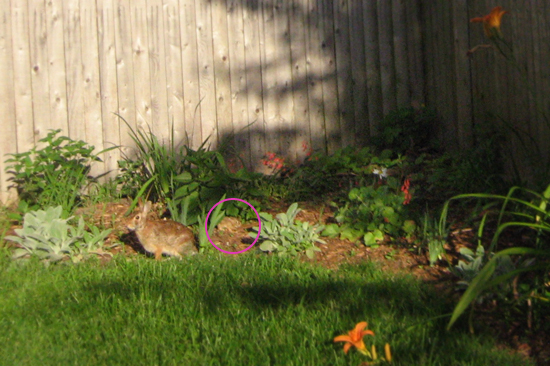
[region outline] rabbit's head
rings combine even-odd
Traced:
[[[150,201],[148,201],[143,205],[142,205],[140,200],[139,206],[140,208],[140,212],[130,218],[126,225],[128,229],[132,231],[136,231],[142,228],[144,228],[147,221],[147,216],[150,210],[152,205]]]

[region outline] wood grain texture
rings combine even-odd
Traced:
[[[508,133],[516,129],[541,157],[550,159],[550,150],[544,145],[550,136],[548,94],[550,87],[550,4],[543,0],[504,0],[499,4],[509,11],[502,19],[503,38],[508,42],[515,61],[510,63],[493,48],[480,48],[468,59],[466,52],[478,45],[489,44],[480,23],[470,23],[471,18],[487,15],[494,4],[486,0],[428,1],[378,0],[270,0],[266,1],[238,0],[2,0],[2,65],[5,77],[0,81],[0,109],[6,117],[4,128],[11,136],[2,140],[3,152],[26,152],[51,129],[59,128],[73,139],[85,141],[101,149],[120,144],[123,149],[111,152],[93,172],[116,170],[119,157],[133,155],[127,128],[114,113],[124,118],[132,128],[150,129],[162,140],[170,135],[172,122],[176,140],[196,148],[208,137],[213,148],[220,138],[230,138],[238,154],[250,168],[261,169],[260,160],[267,151],[278,152],[293,160],[304,160],[303,142],[317,151],[331,152],[343,146],[363,144],[376,136],[379,121],[394,108],[426,105],[440,115],[438,134],[446,147],[464,148],[476,143],[476,128],[494,126]],[[510,138],[510,150],[521,162],[521,141]],[[1,173],[0,187],[6,187],[5,174]]]
[[[8,175],[5,171],[7,165],[4,161],[5,154],[10,153],[9,149],[12,141],[16,141],[16,122],[15,109],[11,106],[15,106],[15,96],[13,79],[9,83],[0,83],[0,99],[5,102],[0,104],[0,114],[3,124],[2,132],[0,135],[0,155],[3,159],[0,159],[0,203],[8,203],[10,196],[8,189],[9,184],[8,180]],[[13,63],[12,27],[10,10],[8,5],[9,1],[1,0],[0,4],[0,71],[1,75],[12,75],[14,70]]]

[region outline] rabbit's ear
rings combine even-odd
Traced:
[[[152,205],[151,201],[147,201],[143,206],[142,211],[142,215],[145,217],[150,210]]]

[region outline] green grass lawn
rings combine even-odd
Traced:
[[[215,255],[157,262],[148,258],[129,260],[121,256],[101,267],[96,260],[74,265],[58,265],[47,267],[34,261],[25,264],[4,258],[0,259],[0,365],[340,365],[358,365],[367,359],[353,349],[345,356],[342,343],[332,343],[333,338],[350,330],[360,321],[367,321],[375,337],[365,336],[367,347],[374,342],[381,356],[385,342],[391,343],[395,365],[528,365],[527,361],[497,348],[487,335],[472,336],[459,326],[449,333],[444,330],[448,318],[434,318],[451,311],[452,307],[442,296],[411,277],[382,272],[372,263],[331,271],[289,259],[250,253],[228,258]]]

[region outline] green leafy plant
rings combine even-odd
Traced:
[[[428,258],[432,266],[439,260],[443,260],[446,253],[444,247],[447,236],[447,231],[444,225],[439,224],[436,218],[431,217],[427,211],[423,218],[423,228],[420,240],[421,247],[427,249],[428,253]]]
[[[438,118],[436,113],[432,110],[425,108],[416,109],[409,107],[407,108],[400,108],[388,114],[380,123],[378,130],[378,134],[373,142],[378,148],[385,149],[390,149],[400,154],[404,154],[413,150],[429,147],[435,148],[433,132],[438,123]]]
[[[117,178],[117,181],[121,187],[123,195],[135,196],[145,182],[152,179],[152,183],[149,189],[147,196],[152,200],[166,199],[174,190],[174,178],[188,170],[189,164],[186,160],[186,147],[175,143],[173,125],[170,137],[167,142],[160,141],[151,131],[145,132],[139,129],[134,130],[123,118],[119,116],[129,129],[130,137],[134,142],[136,147],[135,152],[135,157],[125,156],[119,163],[120,173]],[[207,143],[208,139],[206,139],[201,146],[200,149]]]
[[[338,231],[342,239],[357,240],[362,237],[365,244],[371,246],[384,239],[384,235],[389,235],[393,237],[412,236],[416,229],[415,221],[408,219],[405,191],[401,189],[399,179],[389,176],[384,184],[376,184],[352,189],[347,196],[349,200],[344,206],[340,207],[335,215],[337,222],[341,224],[339,228],[333,225],[328,228],[323,234],[331,236]]]
[[[97,227],[92,227],[90,231],[86,231],[86,224],[81,216],[76,227],[68,222],[73,218],[62,219],[62,206],[51,207],[44,210],[32,211],[25,214],[22,229],[15,229],[16,236],[7,236],[6,239],[18,244],[19,248],[15,249],[13,256],[14,260],[28,255],[34,255],[39,258],[54,262],[62,259],[66,256],[72,257],[78,254],[90,253],[100,248],[104,240],[109,234],[111,230],[100,231]]]
[[[514,279],[527,281],[526,297],[543,299],[548,302],[550,297],[545,289],[545,285],[550,271],[550,251],[548,247],[548,234],[550,230],[550,212],[547,207],[550,196],[550,185],[542,194],[518,187],[512,187],[506,196],[487,194],[466,194],[456,196],[447,201],[442,212],[441,221],[445,221],[451,200],[471,198],[497,200],[502,202],[498,215],[495,231],[488,249],[485,249],[485,258],[487,262],[479,272],[471,281],[467,289],[454,309],[448,328],[450,328],[475,299],[495,287],[506,283]],[[515,228],[530,229],[534,236],[530,247],[513,247],[497,251],[500,237],[503,232]],[[529,200],[520,197],[515,197],[516,192],[533,199]],[[514,263],[520,263],[514,266],[512,261],[513,256],[518,256]],[[519,276],[524,273],[529,273],[530,276]],[[472,330],[471,315],[470,317],[470,327]]]
[[[225,211],[222,209],[225,203],[232,201],[226,201],[216,206],[216,207],[212,212],[209,218],[208,228],[208,236],[206,235],[206,227],[205,223],[206,215],[204,212],[198,217],[198,234],[200,250],[202,252],[209,250],[213,248],[207,237],[212,236],[214,229],[222,220],[225,216]],[[225,195],[221,198],[224,199]]]
[[[501,131],[487,124],[482,127],[475,127],[475,140],[470,148],[457,152],[447,152],[438,156],[425,157],[421,168],[424,172],[427,190],[430,195],[437,197],[444,197],[442,202],[455,195],[465,192],[475,192],[502,193],[505,180],[503,175],[504,169],[503,157],[504,153],[502,143],[505,137]]]
[[[269,213],[261,212],[262,228],[260,235],[261,245],[259,246],[260,250],[267,252],[276,252],[279,256],[292,255],[296,255],[304,251],[309,258],[313,258],[315,252],[321,250],[313,244],[316,243],[326,244],[320,237],[319,233],[323,230],[323,226],[315,224],[314,225],[296,220],[296,215],[301,211],[298,207],[298,203],[293,203],[288,209],[286,213],[281,213],[277,214],[275,219]],[[253,237],[257,236],[259,228],[255,227],[250,235]]]
[[[165,202],[172,218],[186,225],[193,225],[197,223],[204,207],[213,207],[225,194],[231,197],[244,198],[257,197],[262,195],[254,187],[254,182],[261,177],[261,174],[250,172],[244,168],[232,173],[227,165],[223,154],[224,150],[223,145],[218,151],[209,151],[207,145],[208,137],[196,150],[184,145],[175,144],[173,130],[169,140],[165,145],[150,131],[134,130],[129,126],[131,136],[137,147],[135,158],[126,157],[119,163],[122,173],[117,178],[124,195],[129,195],[137,199],[144,194],[152,200],[159,200]],[[235,201],[230,201],[224,208],[233,215],[238,214],[248,215],[245,219],[251,218],[243,205]],[[148,187],[143,189],[148,182]]]
[[[288,173],[282,181],[287,188],[285,198],[291,200],[302,200],[315,199],[328,193],[347,192],[352,188],[361,185],[371,184],[375,178],[372,173],[380,172],[379,176],[384,175],[389,171],[402,169],[405,164],[406,159],[402,157],[393,158],[394,152],[386,149],[379,154],[375,154],[372,148],[367,147],[359,149],[351,146],[337,150],[331,156],[323,153],[314,153],[307,157],[303,163]]]
[[[457,288],[465,290],[472,281],[479,273],[486,262],[485,260],[485,251],[483,245],[478,245],[475,252],[470,249],[471,248],[464,247],[459,250],[460,255],[461,254],[462,258],[454,268],[454,272],[461,280],[457,282]]]
[[[88,145],[82,141],[75,141],[65,136],[57,136],[61,130],[54,130],[49,132],[45,138],[39,140],[39,145],[46,144],[42,149],[36,147],[27,152],[11,154],[11,158],[6,160],[7,166],[6,171],[13,176],[8,179],[13,183],[11,187],[16,188],[20,199],[32,207],[62,206],[64,215],[68,216],[81,200],[83,193],[83,189],[91,183],[96,182],[98,177],[93,177],[89,175],[92,163],[101,161],[97,154],[93,153],[94,147]],[[114,148],[110,148],[97,153],[100,154]]]

